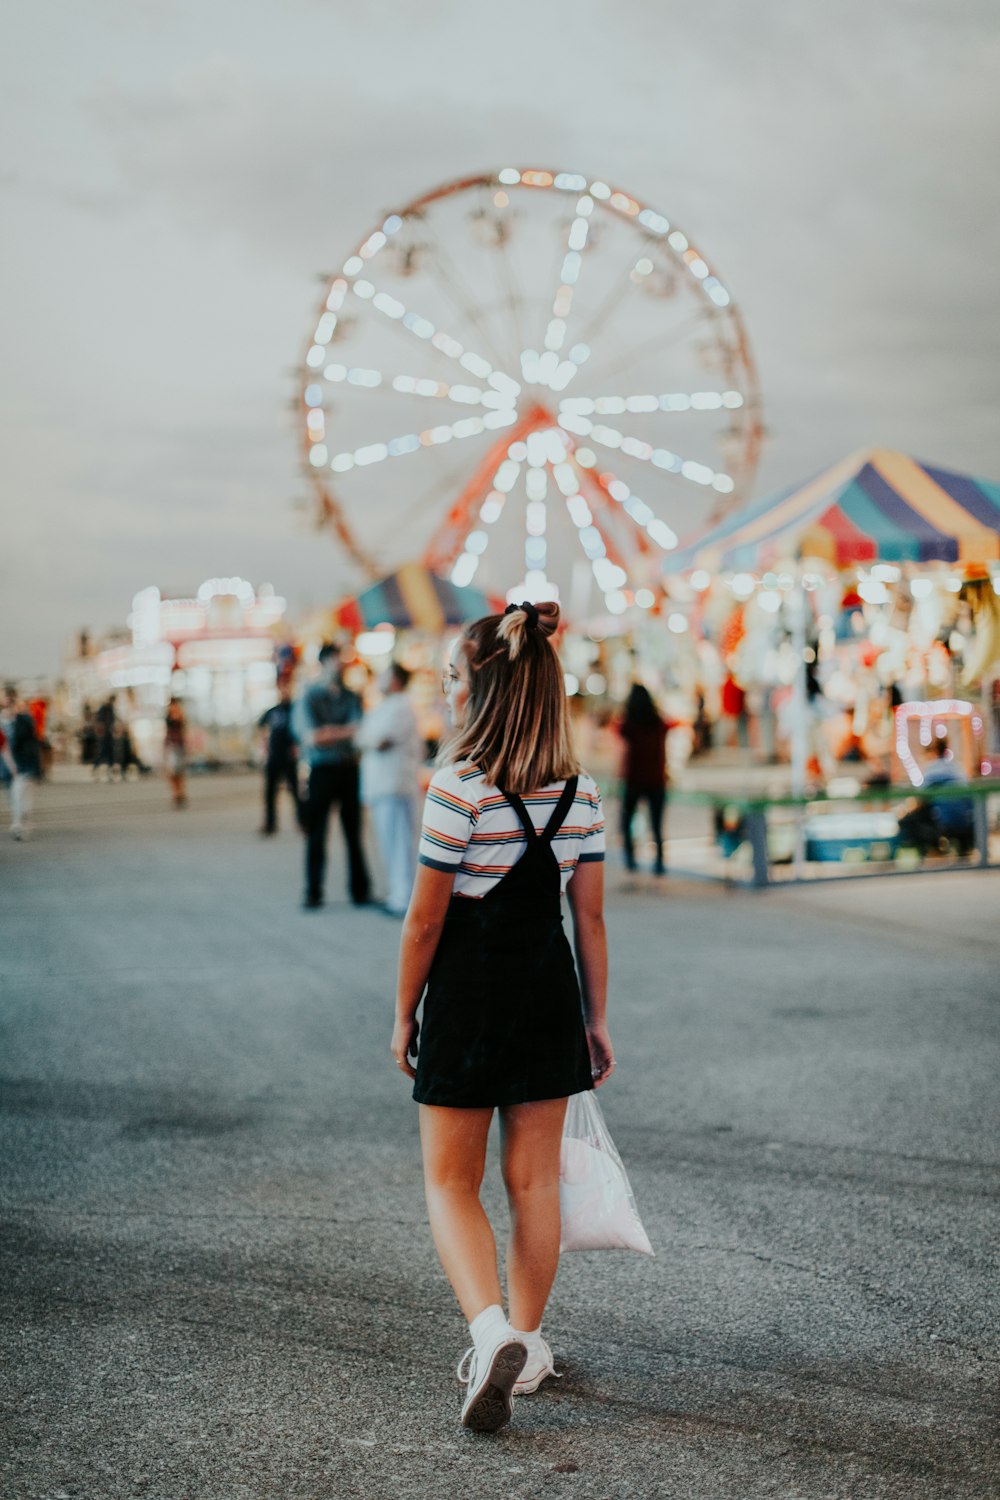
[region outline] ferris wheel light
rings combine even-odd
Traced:
[[[711,485],[715,473],[709,467],[690,460],[682,461],[681,474],[686,478],[702,485]]]
[[[635,602],[638,607],[642,609],[649,609],[653,607],[655,603],[655,594],[649,589],[645,588],[641,588],[636,591],[635,598]]]
[[[336,278],[332,284],[326,302],[326,308],[331,311],[338,312],[342,306],[348,289],[348,283],[341,278]]]
[[[736,409],[742,407],[745,402],[741,393],[736,391],[728,391],[723,393],[722,400],[724,407],[731,409]]]
[[[657,518],[648,523],[646,528],[649,535],[666,551],[674,550],[679,545],[679,539],[675,532],[661,519]]]
[[[467,437],[480,435],[484,430],[484,420],[478,417],[470,417],[454,423],[451,430],[454,437],[459,439]]]
[[[706,570],[696,570],[691,575],[689,580],[692,588],[697,592],[704,592],[709,589],[711,582],[711,576]]]
[[[637,496],[629,495],[623,502],[626,512],[640,525],[647,529],[656,516],[651,508]]]
[[[422,339],[430,339],[435,332],[434,325],[428,320],[417,314],[411,312],[404,315],[402,322],[407,329]]]
[[[605,558],[606,550],[603,538],[598,528],[591,524],[581,528],[579,534],[581,544],[587,556],[592,560]]]
[[[321,345],[314,343],[310,348],[306,357],[306,362],[309,367],[314,369],[320,367],[323,363],[326,357],[326,353],[325,348]]]
[[[451,571],[450,580],[456,587],[464,587],[471,583],[479,564],[479,557],[475,554],[464,550],[456,561]]]
[[[481,555],[487,548],[489,541],[489,536],[485,531],[479,530],[473,530],[466,539],[465,546],[465,550],[477,555]]]
[[[309,452],[309,459],[311,464],[315,467],[320,467],[326,464],[328,460],[328,450],[325,444],[321,443],[316,443],[311,446]]]
[[[568,286],[574,285],[578,279],[582,263],[582,256],[578,250],[570,250],[565,256],[560,274],[561,282]]]
[[[686,616],[679,612],[674,612],[669,615],[667,623],[670,631],[675,634],[685,634],[688,630],[688,621]]]
[[[597,458],[593,451],[587,447],[578,447],[574,453],[574,458],[577,465],[582,468],[586,469],[590,469],[595,467],[597,463]]]
[[[577,367],[571,360],[564,360],[557,367],[555,374],[550,378],[549,385],[553,391],[559,391],[565,388],[577,371]]]
[[[566,504],[571,518],[579,530],[591,526],[593,522],[592,512],[584,497],[578,492],[567,497]]]
[[[382,227],[384,232],[387,236],[394,234],[403,226],[403,220],[398,214],[391,214],[385,221]]]
[[[611,190],[609,186],[602,181],[596,181],[591,184],[589,190],[592,197],[596,199],[605,200],[611,198]]]
[[[571,310],[573,295],[572,288],[566,285],[561,285],[553,302],[553,317],[565,320]]]
[[[619,192],[614,192],[610,199],[610,206],[615,209],[631,216],[637,216],[640,210],[640,206],[638,202],[626,194]]]
[[[646,228],[655,234],[664,235],[669,231],[669,223],[663,216],[650,209],[643,209],[639,215],[639,222]]]
[[[620,503],[626,501],[629,497],[631,492],[627,484],[618,479],[613,479],[608,486],[608,492],[613,499]]]
[[[406,310],[404,304],[384,292],[377,293],[373,299],[375,308],[394,319],[402,318]]]
[[[652,445],[645,441],[627,435],[622,438],[621,448],[623,452],[629,455],[646,461],[650,459],[653,451]]]
[[[375,255],[387,243],[385,234],[380,231],[375,231],[362,246],[359,253],[361,258],[365,260],[369,259]]]
[[[304,392],[304,398],[305,404],[309,407],[319,407],[323,405],[324,394],[322,386],[314,383],[307,386]]]
[[[580,198],[576,207],[577,216],[588,217],[592,214],[595,206],[593,198],[586,195]]]
[[[647,257],[642,257],[635,263],[634,272],[641,277],[645,277],[651,274],[654,268],[653,262]]]
[[[479,518],[483,523],[491,525],[499,519],[503,509],[504,497],[493,490],[480,507]]]
[[[480,404],[483,393],[479,388],[460,385],[453,385],[447,388],[448,398],[460,404]]]
[[[344,473],[349,471],[355,467],[354,454],[347,452],[336,454],[330,462],[330,469],[336,473]]]
[[[567,462],[563,461],[558,463],[554,466],[553,473],[557,485],[564,496],[574,495],[577,491],[577,484],[572,466]]]
[[[521,385],[505,373],[500,371],[494,371],[488,375],[488,383],[500,393],[515,398],[521,393]]]
[[[346,276],[355,276],[363,269],[364,263],[359,256],[355,255],[349,258],[344,264],[342,269]]]
[[[567,243],[570,251],[582,251],[586,244],[589,231],[589,225],[587,219],[582,217],[577,217],[571,226]]]
[[[554,180],[554,186],[558,189],[568,191],[580,191],[586,188],[586,179],[582,174],[558,173]]]
[[[616,615],[625,613],[628,606],[628,602],[624,593],[620,590],[613,590],[605,594],[605,605],[609,612]]]
[[[598,413],[607,415],[614,414],[623,414],[626,410],[626,402],[624,398],[618,397],[601,397],[590,403],[590,409]],[[583,407],[577,408],[582,411]]]
[[[383,442],[362,447],[355,452],[355,461],[358,466],[366,466],[373,463],[382,461],[389,457],[388,445]]]
[[[709,294],[714,302],[721,307],[728,306],[732,300],[727,290],[719,284],[717,284],[709,290]]]
[[[517,420],[517,411],[512,408],[503,410],[489,411],[482,420],[485,428],[492,430],[515,424]]]
[[[696,392],[691,394],[691,408],[697,410],[708,410],[719,409],[722,405],[722,394],[717,392]]]
[[[457,359],[464,352],[463,347],[456,339],[438,329],[431,337],[432,344],[442,352]]]
[[[490,377],[493,373],[492,367],[489,362],[474,352],[467,351],[460,356],[459,363],[472,374],[484,379]]]
[[[419,436],[415,434],[408,434],[390,440],[388,444],[389,455],[393,457],[402,456],[419,450],[422,445]]]
[[[735,483],[731,476],[723,473],[716,473],[712,481],[712,485],[718,493],[732,493],[735,487]]]
[[[548,384],[557,371],[560,362],[556,353],[551,350],[547,350],[539,359],[536,380],[542,384]]]
[[[514,487],[520,473],[520,463],[512,460],[505,460],[499,467],[494,477],[493,485],[496,490],[505,495]]]
[[[325,427],[325,421],[323,411],[317,408],[314,408],[309,411],[307,421],[307,426],[310,436],[314,437],[317,441],[322,439]]]
[[[574,365],[580,366],[590,357],[591,351],[590,347],[586,343],[581,343],[574,346],[569,352],[568,358]]]
[[[498,181],[503,184],[508,185],[517,185],[521,180],[521,176],[520,172],[512,168],[504,168],[498,174]]]
[[[542,503],[546,497],[547,487],[545,471],[541,469],[529,469],[526,479],[526,491],[529,498],[528,510],[531,511],[532,504],[536,505]]]
[[[679,252],[683,252],[688,249],[689,243],[685,235],[679,231],[676,230],[668,235],[668,242],[672,248]]]
[[[709,267],[699,256],[693,256],[689,263],[689,268],[692,274],[699,279],[703,279],[709,275]]]
[[[331,340],[338,321],[336,314],[328,311],[323,314],[318,323],[314,336],[314,343],[327,345]]]
[[[623,440],[623,434],[617,429],[600,424],[591,426],[590,436],[601,445],[613,449],[617,449],[621,447]]]
[[[375,289],[372,283],[365,279],[358,278],[352,285],[353,292],[362,299],[367,300],[374,298],[375,293]]]
[[[680,474],[682,471],[683,461],[680,456],[667,449],[655,449],[651,457],[651,461],[654,465],[667,471]]]
[[[659,399],[654,395],[639,395],[626,398],[626,410],[631,413],[647,413],[659,410]]]
[[[529,170],[521,173],[521,181],[526,185],[536,187],[549,187],[553,185],[553,174],[547,171]]]
[[[546,543],[543,537],[530,536],[526,539],[524,551],[526,568],[533,569],[544,569],[546,561],[547,551]]]

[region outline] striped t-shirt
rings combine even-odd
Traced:
[[[526,848],[526,835],[514,808],[474,763],[462,762],[437,770],[431,780],[426,799],[419,849],[419,863],[444,871],[456,871],[454,894],[468,897],[484,897],[513,866]],[[561,888],[564,892],[578,862],[603,861],[605,849],[604,822],[600,794],[593,778],[581,771],[574,800],[551,844],[561,871]],[[562,779],[521,797],[529,816],[538,831],[543,830],[567,782]]]

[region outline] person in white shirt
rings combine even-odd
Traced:
[[[370,810],[383,859],[388,887],[385,908],[389,915],[404,918],[412,890],[416,861],[416,804],[419,771],[423,749],[415,714],[407,694],[410,672],[399,663],[392,663],[379,680],[383,699],[365,715],[355,735],[355,743],[362,752],[361,771],[361,799]]]

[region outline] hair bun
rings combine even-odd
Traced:
[[[536,604],[529,601],[509,604],[500,619],[497,628],[497,636],[507,644],[509,655],[512,660],[519,656],[529,632],[535,632],[548,639],[558,628],[560,617],[559,605],[554,601],[546,601]]]

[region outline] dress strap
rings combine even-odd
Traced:
[[[515,810],[530,842],[534,839],[536,832],[534,825],[519,795],[508,791],[498,784],[498,789]]]
[[[536,829],[519,795],[508,791],[500,785],[498,789],[515,810],[532,846],[537,840],[543,847],[550,844],[555,834],[564,821],[575,798],[578,784],[578,776],[569,778],[543,831]]]
[[[543,843],[547,845],[551,843],[555,835],[565,820],[574,801],[578,785],[578,776],[575,775],[568,779],[550,818],[541,836]]]

